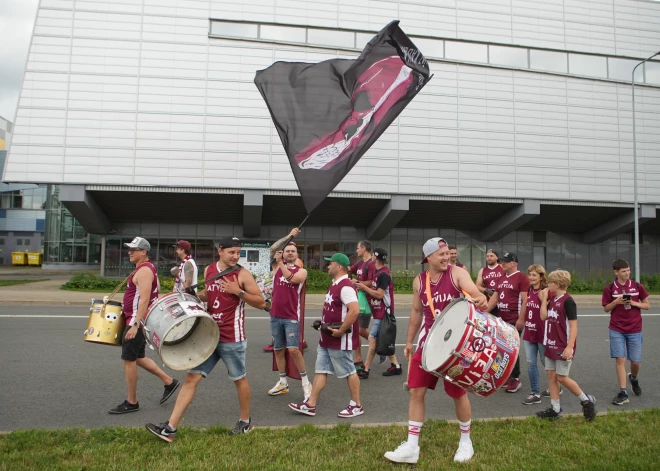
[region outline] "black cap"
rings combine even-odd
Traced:
[[[383,262],[387,262],[387,258],[388,254],[387,251],[379,247],[376,247],[373,252],[373,255],[378,259],[382,261]]]
[[[241,242],[238,238],[234,237],[226,237],[218,241],[218,248],[220,248],[241,247]]]
[[[504,254],[502,258],[501,257],[502,262],[518,262],[518,258],[516,254],[514,253],[508,252]]]

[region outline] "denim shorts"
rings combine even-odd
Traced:
[[[315,367],[315,374],[332,374],[341,379],[347,377],[352,374],[356,374],[356,370],[353,361],[353,350],[337,350],[324,348],[319,345],[317,348],[317,357]]]
[[[374,319],[371,330],[369,336],[375,338],[379,337],[378,336],[382,319]]]
[[[556,360],[545,357],[545,371],[556,371],[556,374],[562,376],[569,376],[570,369],[572,364],[572,360]]]
[[[642,332],[627,334],[622,333],[609,329],[610,352],[611,358],[626,358],[633,362],[642,362],[642,349],[643,339]]]
[[[234,382],[246,376],[246,356],[247,340],[239,342],[219,342],[216,347],[215,351],[211,355],[204,363],[189,371],[192,374],[200,374],[206,378],[221,359],[227,368],[229,378]]]
[[[299,329],[300,323],[296,320],[279,318],[271,316],[270,323],[271,334],[273,338],[273,346],[274,350],[280,350],[286,348],[299,348]]]

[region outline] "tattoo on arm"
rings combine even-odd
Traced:
[[[275,253],[276,252],[283,249],[284,245],[284,243],[289,239],[288,235],[273,243],[270,248],[271,257],[274,257]]]
[[[193,280],[194,270],[192,265],[190,262],[186,262],[184,266],[184,272],[185,276],[184,283],[184,288],[188,288],[194,284],[195,280]]]

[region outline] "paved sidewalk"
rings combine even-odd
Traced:
[[[62,306],[90,306],[92,298],[101,299],[110,292],[95,293],[68,291],[59,289],[62,284],[68,280],[69,276],[65,277],[58,276],[57,278],[46,281],[4,287],[0,287],[0,303],[6,305],[39,305]],[[578,307],[601,307],[601,295],[575,295],[575,299]],[[306,298],[306,307],[313,308],[322,307],[326,295],[320,294],[308,294]],[[410,307],[412,302],[412,294],[396,294],[395,299],[395,305],[397,309]],[[652,306],[660,306],[660,295],[652,295],[650,300]],[[116,299],[121,300],[123,294],[116,295]]]

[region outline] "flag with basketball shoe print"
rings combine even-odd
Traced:
[[[398,21],[393,21],[377,34],[366,46],[357,59],[333,59],[318,63],[278,62],[256,73],[255,82],[267,105],[289,160],[308,215],[321,203],[417,94],[430,78],[429,66],[423,55],[401,29]]]

